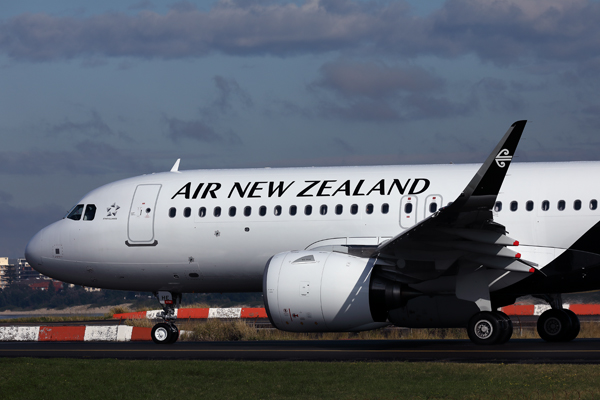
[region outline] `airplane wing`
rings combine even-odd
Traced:
[[[378,276],[400,283],[413,284],[437,278],[443,275],[467,275],[484,267],[490,269],[528,273],[535,272],[535,264],[521,259],[521,255],[507,247],[518,246],[518,242],[506,235],[506,227],[493,221],[493,208],[524,128],[526,121],[517,121],[512,125],[464,190],[455,201],[414,226],[380,245],[372,255],[377,258],[375,266]],[[460,281],[457,281],[457,296],[459,289]]]

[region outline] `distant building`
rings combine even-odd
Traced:
[[[19,280],[19,284],[28,286],[33,289],[38,290],[47,291],[51,283],[54,287],[54,290],[58,292],[64,288],[63,282],[45,279],[32,278],[20,281]]]
[[[15,272],[14,264],[12,264],[8,257],[0,257],[0,289],[4,289],[10,286],[15,278],[14,277],[14,270]]]
[[[41,274],[30,266],[25,258],[18,258],[16,259],[9,259],[10,263],[14,266],[14,277],[17,281],[21,281],[29,279],[52,279]]]

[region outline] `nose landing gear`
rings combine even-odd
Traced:
[[[173,344],[179,339],[179,330],[175,324],[176,316],[175,310],[181,303],[182,294],[163,291],[153,293],[158,300],[164,310],[160,315],[164,322],[158,323],[152,328],[151,335],[153,341],[157,344]]]

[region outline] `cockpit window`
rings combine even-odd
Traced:
[[[69,219],[75,220],[77,221],[81,219],[84,207],[84,205],[82,204],[78,204],[78,205],[74,207],[67,217]]]
[[[90,221],[94,219],[96,211],[96,206],[92,204],[88,204],[85,209],[83,220],[90,220]]]

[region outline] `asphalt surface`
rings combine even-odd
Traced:
[[[538,339],[520,339],[498,346],[477,346],[466,340],[381,340],[295,341],[221,342],[179,342],[173,345],[156,345],[151,342],[106,343],[96,342],[0,342],[0,357],[83,358],[149,359],[153,360],[166,359],[269,361],[383,361],[509,363],[561,363],[600,364],[600,339],[578,339],[569,343],[547,343]]]

